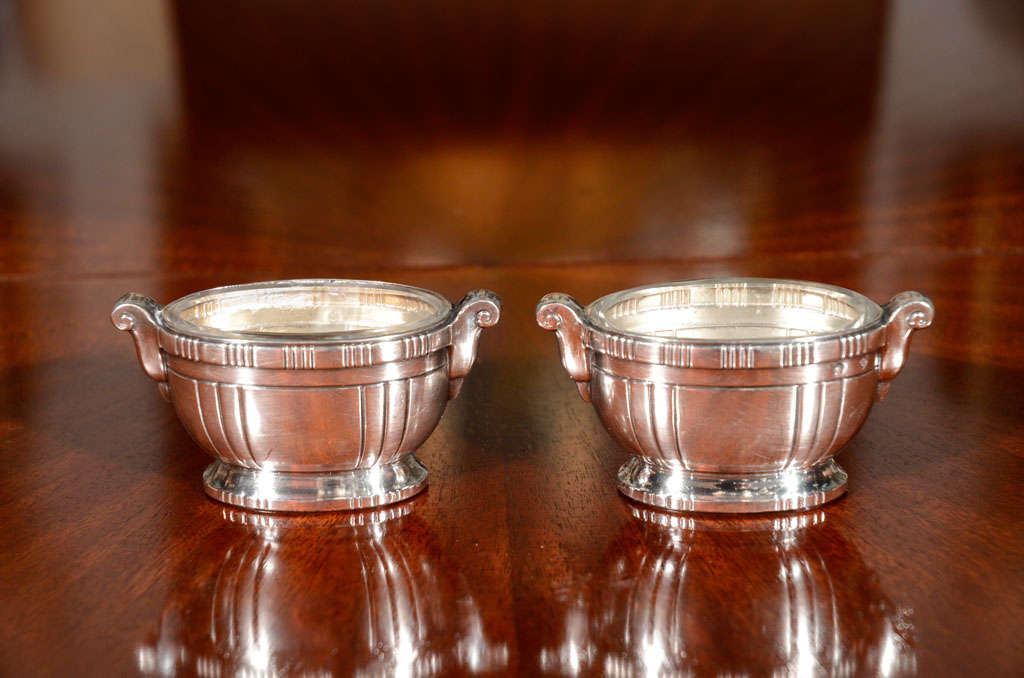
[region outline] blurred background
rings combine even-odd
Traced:
[[[1016,0],[840,0],[832,3],[720,1],[496,2],[357,0],[352,2],[67,0],[0,2],[0,269],[4,275],[104,275],[145,271],[230,273],[258,266],[323,273],[393,267],[564,265],[604,261],[717,260],[848,252],[869,268],[875,254],[932,255],[1024,244],[1017,192],[1024,172],[1024,14]]]
[[[545,292],[564,289],[586,302],[611,291],[646,282],[716,275],[762,275],[825,280],[884,300],[903,287],[923,288],[940,304],[956,299],[963,321],[922,339],[925,351],[1007,364],[991,347],[1022,342],[1006,309],[1021,301],[996,283],[1024,251],[1024,12],[1016,0],[841,0],[835,2],[615,0],[609,2],[313,1],[8,0],[0,3],[0,265],[11,318],[30,316],[40,294],[52,294],[67,313],[100,319],[119,290],[135,288],[165,302],[202,287],[253,280],[313,276],[381,278],[429,286],[455,298],[469,287],[490,285],[511,304],[509,316],[532,326],[532,304]],[[65,351],[64,342],[25,342],[25,331],[6,334],[6,350],[24,359]],[[42,316],[27,334],[37,339],[60,331]],[[516,352],[520,342],[500,340],[498,351]],[[46,284],[74,279],[74,289],[49,289]],[[983,339],[966,348],[968,332]]]

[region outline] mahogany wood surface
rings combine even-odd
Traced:
[[[1024,12],[1011,0],[768,2],[361,2],[34,1],[0,5],[0,675],[823,675],[1020,675],[1024,666],[1024,166]],[[613,475],[624,457],[559,365],[553,336],[536,327],[532,308],[544,293],[561,290],[587,302],[614,290],[649,282],[721,275],[755,275],[824,281],[860,291],[881,302],[900,290],[917,289],[936,302],[936,323],[915,337],[907,367],[838,460],[851,475],[848,495],[815,511],[732,519],[647,511],[617,495]],[[130,340],[110,327],[109,310],[122,292],[138,291],[163,302],[214,285],[292,277],[356,277],[419,284],[456,299],[471,288],[491,288],[505,301],[501,324],[483,335],[478,363],[419,456],[431,471],[428,491],[383,513],[270,516],[234,510],[206,498],[200,486],[206,458],[138,367]]]

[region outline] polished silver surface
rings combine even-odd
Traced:
[[[779,511],[802,509],[819,505],[840,496],[845,490],[848,475],[832,458],[808,469],[798,468],[767,474],[739,474],[689,473],[674,465],[659,464],[641,456],[631,456],[618,472],[619,489],[625,495],[635,500],[670,510],[685,511],[706,510],[710,505],[718,512]]]
[[[480,331],[497,323],[501,308],[496,295],[482,289],[469,293],[456,307],[431,291],[384,282],[345,280],[296,280],[223,287],[188,295],[162,308],[150,298],[128,293],[117,303],[111,316],[116,328],[132,332],[142,369],[155,380],[196,442],[218,459],[204,474],[207,494],[230,504],[261,510],[309,511],[376,506],[401,500],[425,488],[426,472],[412,454],[436,427],[448,400],[455,397],[474,362]]]
[[[425,488],[428,474],[426,469],[410,452],[395,461],[352,471],[322,472],[317,473],[270,471],[246,468],[217,460],[207,468],[203,475],[205,490],[211,497],[227,503],[257,510],[303,511],[306,506],[314,505],[319,510],[364,508],[397,502],[412,496]]]
[[[752,278],[728,278],[658,284],[612,293],[585,308],[565,294],[548,294],[537,307],[538,324],[556,333],[564,366],[585,401],[592,402],[609,433],[633,455],[619,471],[619,488],[628,497],[678,511],[761,512],[811,507],[830,500],[845,492],[846,474],[831,459],[863,424],[875,400],[882,400],[905,362],[912,331],[929,326],[935,313],[930,300],[915,292],[902,292],[883,307],[855,292],[820,283]]]

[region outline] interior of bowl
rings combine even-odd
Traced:
[[[836,334],[859,329],[876,321],[882,313],[877,304],[857,293],[824,284],[796,281],[741,278],[690,281],[643,287],[615,293],[598,300],[587,309],[588,319],[599,327],[618,332],[653,337],[721,341],[779,340],[790,338]]]
[[[408,333],[429,328],[444,319],[451,309],[450,302],[427,290],[389,283],[342,280],[312,280],[308,281],[285,281],[226,287],[195,293],[169,304],[163,311],[163,321],[171,329],[188,334],[223,338],[295,340],[300,337],[323,339],[361,339]]]

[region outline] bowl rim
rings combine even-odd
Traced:
[[[335,278],[304,278],[255,282],[220,286],[197,291],[174,300],[162,308],[159,313],[161,323],[167,332],[210,341],[292,345],[297,344],[332,344],[385,342],[416,335],[428,334],[443,328],[450,323],[453,307],[449,300],[434,291],[406,284],[374,280]],[[380,329],[316,332],[287,333],[234,331],[199,325],[183,318],[179,313],[201,298],[213,295],[231,295],[263,290],[284,290],[315,286],[360,287],[409,294],[435,307],[434,312],[422,319],[402,323]]]
[[[620,336],[657,344],[682,344],[700,346],[779,346],[832,340],[868,332],[884,324],[884,314],[882,306],[864,295],[849,289],[825,283],[793,279],[734,276],[691,279],[646,284],[609,293],[593,301],[584,308],[583,319],[593,330],[607,335]],[[604,316],[604,310],[635,293],[662,288],[668,289],[702,284],[739,283],[776,283],[806,286],[839,293],[865,305],[870,314],[863,324],[836,332],[813,333],[796,337],[766,338],[722,338],[664,337],[647,333],[629,331],[613,326]]]

